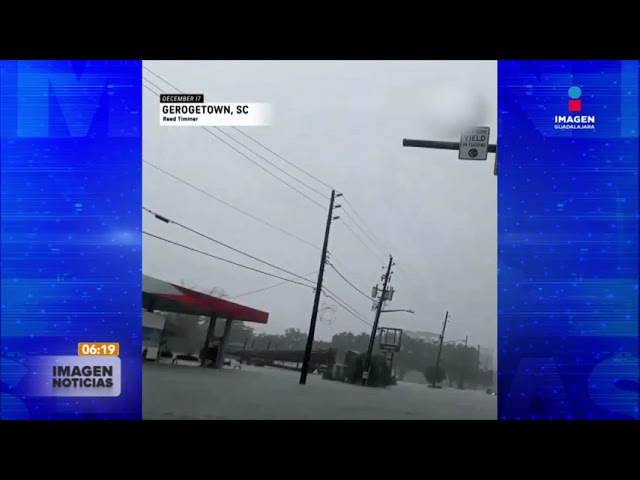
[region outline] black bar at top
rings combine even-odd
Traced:
[[[188,94],[176,93],[174,94],[160,94],[160,103],[204,103],[204,94]]]
[[[428,148],[450,150],[459,150],[460,146],[460,142],[451,142],[437,141],[421,140],[403,139],[403,147],[409,147]],[[496,153],[497,149],[495,144],[489,144],[488,147],[488,153]]]

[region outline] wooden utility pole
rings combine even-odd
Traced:
[[[343,195],[341,194],[336,194],[335,190],[332,190],[329,207],[324,239],[318,276],[309,330],[303,361],[299,383],[303,386],[306,382],[313,346],[315,331],[322,288],[323,278],[327,257],[328,245],[332,220],[338,219],[339,217],[334,218],[333,213],[334,209],[340,207],[335,205],[335,198]]]
[[[440,336],[439,346],[438,353],[436,361],[434,378],[434,382],[432,384],[432,388],[436,388],[436,381],[438,377],[439,367],[444,338],[448,319],[449,313],[447,310],[444,321],[442,332]]]
[[[377,307],[371,334],[364,366],[362,382],[363,387],[367,384],[371,363],[371,358],[379,321],[385,299],[385,295],[389,295],[387,289],[393,263],[393,257],[390,256],[388,267],[384,278],[382,292]]]
[[[468,336],[466,336],[465,341],[464,348],[463,361],[461,373],[460,385],[460,389],[464,389],[464,384],[466,369],[467,362],[468,344]]]

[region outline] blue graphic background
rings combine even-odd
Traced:
[[[1,66],[1,263],[2,278],[1,341],[2,419],[141,419],[141,295],[142,77],[142,61],[2,61]],[[38,398],[20,394],[20,384],[29,373],[28,355],[75,355],[78,342],[119,342],[122,365],[122,394],[116,398]]]
[[[499,419],[638,419],[638,204],[638,61],[499,61],[499,273],[498,277],[499,391]],[[582,115],[596,115],[596,130],[554,130],[554,116],[568,113],[569,89],[572,85],[581,87]]]

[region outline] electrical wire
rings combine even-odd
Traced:
[[[369,245],[362,240],[358,234],[356,234],[354,230],[350,227],[348,223],[343,221],[342,223],[353,236],[371,253],[378,259],[379,258],[379,254],[374,251]]]
[[[285,162],[294,168],[320,183],[321,184],[326,187],[333,190],[334,188],[330,185],[321,180],[303,169],[299,167],[295,164],[269,148],[245,132],[241,130],[237,127],[231,127],[242,135],[251,140],[272,154]]]
[[[164,222],[173,224],[184,229],[233,251],[254,260],[287,274],[300,279],[311,282],[311,280],[268,262],[222,242],[197,230],[192,228],[149,209],[143,206],[142,209]]]
[[[241,294],[229,297],[229,299],[234,299],[242,297],[272,289],[286,284],[290,282],[287,281],[283,281],[285,282],[280,282],[276,284],[256,290],[251,291]],[[305,274],[301,276],[306,277],[307,277],[311,275],[319,273],[316,271]]]
[[[245,132],[234,126],[233,129],[248,139],[252,141],[273,155],[277,157],[297,170],[326,187],[333,190],[333,187],[301,168],[272,150]],[[160,75],[149,68],[143,65],[143,68],[177,92],[182,93],[180,89]],[[293,178],[317,193],[324,196],[324,198],[329,199],[329,197],[303,183],[295,177],[291,177]],[[285,174],[289,175],[288,173],[281,169]],[[247,147],[243,144],[248,150],[252,151]],[[261,156],[265,161],[270,162],[262,157]],[[260,156],[257,152],[256,155]],[[147,78],[147,81],[151,82]]]
[[[320,247],[304,239],[265,220],[239,208],[230,203],[225,201],[210,193],[179,177],[146,160],[142,161],[148,165],[167,176],[199,192],[236,211],[275,230],[299,241],[315,249],[321,251]]]
[[[389,250],[385,244],[374,234],[372,230],[367,224],[362,216],[358,212],[353,205],[345,195],[343,195],[343,200],[344,202],[359,220],[364,227],[364,228],[368,233],[370,237],[374,244],[384,252]]]
[[[380,252],[384,256],[384,250],[387,250],[385,246],[373,232],[349,200],[345,196],[344,200],[354,214],[360,221],[359,223],[345,211],[345,213],[353,222],[365,235]],[[312,174],[308,172],[282,156],[237,127],[231,127],[236,131],[302,173],[313,179],[324,186],[333,189],[333,187]],[[299,182],[303,185],[327,199],[327,196],[283,170],[258,153],[254,151],[232,136],[217,127],[214,127],[222,133],[241,145],[251,152],[291,178]],[[176,91],[182,93],[180,89],[162,76],[145,66],[142,67],[156,78],[157,78]],[[347,226],[353,235],[372,253],[377,256],[379,255],[371,249],[351,228]],[[145,80],[159,90],[164,90],[147,78]],[[324,207],[300,192],[296,189],[296,191],[312,201],[324,209]],[[205,127],[201,127],[210,133]],[[245,155],[241,152],[237,152],[243,155]]]
[[[287,176],[316,193],[328,201],[330,198],[329,196],[310,186],[298,178],[292,175],[269,160],[262,155],[247,146],[228,133],[218,127],[212,127],[214,128],[234,141],[239,144],[252,153],[263,160],[270,165]]]
[[[168,171],[147,160],[143,160],[144,163],[165,175],[183,184],[232,209],[283,234],[317,250],[320,251],[320,247],[288,231],[269,222],[246,211],[241,209],[230,203],[206,191]],[[344,262],[330,252],[328,254],[334,262],[340,265],[348,273],[350,273],[348,268]]]
[[[322,287],[322,292],[326,297],[331,299],[337,303],[349,313],[356,318],[367,325],[371,326],[372,324],[370,323],[352,307],[333,292],[326,287]]]
[[[232,127],[237,131],[244,136],[306,175],[329,188],[333,188],[327,183],[306,171],[272,150],[257,140],[236,127]],[[264,157],[251,149],[244,144],[217,127],[214,128],[243,146],[248,150],[264,160],[271,165],[315,192],[328,199],[325,195],[284,171]],[[345,222],[345,226],[358,241],[378,259],[379,254],[372,250],[370,246]],[[182,94],[182,90],[146,66],[143,66],[144,69],[157,78],[176,91]],[[348,211],[345,211],[345,215],[351,219],[353,223],[371,240],[373,245],[377,247],[380,242],[376,242],[371,236],[354,218],[350,216]],[[345,202],[369,231],[371,231],[350,202],[345,197]],[[298,192],[323,209],[322,205],[312,199],[279,178],[275,177]],[[236,149],[236,151],[273,176],[273,174]],[[159,91],[164,90],[146,77],[146,82],[152,85]],[[201,127],[206,131],[225,143],[225,142],[212,132],[205,127]],[[158,94],[147,87],[147,89],[156,95]],[[227,143],[231,148],[235,148]]]
[[[266,168],[261,165],[246,154],[222,138],[207,127],[201,126],[203,130],[223,143],[269,175],[321,208],[326,210],[326,207],[316,201]],[[212,127],[233,139],[237,143],[253,152],[253,151],[236,139],[224,132],[218,127]],[[161,92],[164,90],[146,78],[143,79],[145,81],[153,86]],[[148,86],[143,84],[146,89],[159,97],[160,94],[151,90]],[[276,165],[263,158],[265,160],[271,165],[280,170]],[[309,187],[301,181],[297,180],[306,186],[317,192],[313,187]],[[287,172],[283,172],[290,176]],[[322,193],[318,192],[319,193],[324,196]]]
[[[348,199],[343,199],[360,222],[356,221],[347,211],[343,212],[353,223],[372,243],[378,250],[382,243],[373,233],[362,217]],[[254,138],[236,127],[231,127],[236,131],[297,170],[328,188],[333,187],[312,174],[299,167]],[[249,157],[205,127],[200,127],[270,175],[323,209],[323,206],[257,163]],[[324,198],[328,197],[299,179],[293,176],[270,161],[218,127],[213,127],[249,151],[286,175],[295,180]],[[227,204],[242,213],[284,233],[317,249],[319,247],[254,216]],[[346,222],[342,222],[345,226],[356,239],[375,256],[379,256]],[[143,68],[177,92],[182,93],[180,89],[164,78],[144,65]],[[370,300],[368,296],[356,287],[332,266],[341,277],[361,294]],[[164,90],[146,77],[144,80],[161,92]],[[195,187],[194,188],[221,202],[221,200]],[[153,95],[160,95],[148,87],[144,85]],[[148,164],[161,171],[158,167],[147,162]],[[190,185],[181,179],[175,178],[185,184]],[[337,262],[342,264],[338,258],[334,257]]]
[[[227,263],[258,273],[294,284],[300,285],[309,288],[314,288],[310,285],[301,283],[297,281],[289,279],[245,265],[220,257],[214,255],[180,243],[168,239],[143,230],[142,234],[185,249]]]
[[[309,288],[314,288],[309,285],[305,284],[257,269],[220,257],[211,254],[195,248],[168,239],[143,230],[143,234],[159,240],[211,258],[258,273],[282,280],[285,282],[295,284]],[[326,297],[336,302],[350,314],[360,321],[370,326],[372,325],[359,314],[347,303],[326,287],[322,287],[322,292]]]
[[[370,243],[376,251],[375,255],[380,255],[381,258],[385,257],[386,253],[385,253],[384,249],[380,248],[376,242],[360,224],[349,212],[349,209],[343,208],[341,213],[347,218],[348,218],[353,225],[358,228],[358,229]]]
[[[333,265],[328,261],[327,263],[342,279],[356,291],[359,293],[368,300],[372,301],[371,297],[357,287],[348,279]]]

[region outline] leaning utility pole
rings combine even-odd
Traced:
[[[312,313],[311,317],[309,331],[304,356],[299,383],[302,385],[306,383],[311,356],[313,347],[315,330],[320,300],[322,289],[323,277],[327,258],[328,244],[332,220],[336,220],[340,217],[333,217],[333,210],[341,205],[334,205],[336,197],[343,196],[340,193],[336,194],[335,190],[332,190],[327,220],[319,270]]]
[[[377,331],[379,319],[380,317],[385,299],[385,295],[388,295],[387,287],[391,273],[391,269],[393,265],[393,257],[390,256],[388,267],[384,278],[382,292],[377,307],[371,334],[363,372],[362,383],[363,387],[367,384],[371,361],[372,352]]]
[[[468,349],[468,336],[466,336],[465,341],[464,348],[463,361],[461,374],[460,385],[460,389],[464,390],[464,384],[466,369],[467,354],[468,352],[467,347]]]
[[[476,367],[475,381],[474,390],[476,390],[478,384],[480,372],[480,363],[481,361],[480,356],[481,346],[480,344],[478,345]]]
[[[443,325],[442,334],[441,332],[438,353],[435,368],[434,381],[431,388],[435,388],[437,382],[436,381],[438,377],[439,367],[444,338],[447,323],[449,314],[447,310],[445,317]]]

